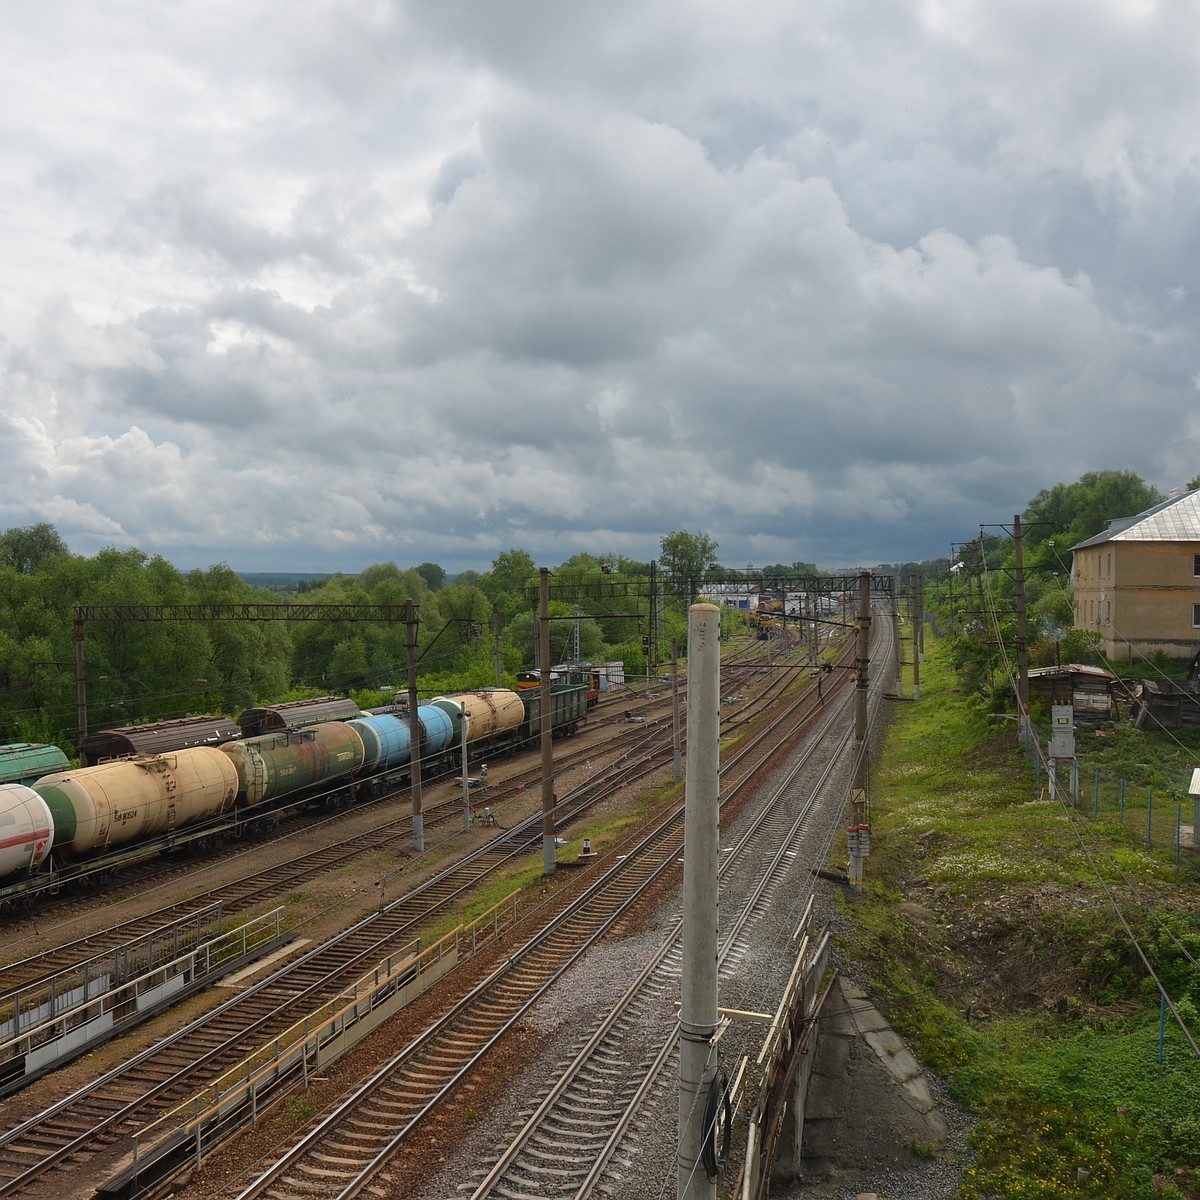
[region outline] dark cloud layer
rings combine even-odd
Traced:
[[[356,7],[311,0],[283,24],[272,5],[218,3],[198,9],[135,3],[105,14],[71,0],[14,13],[3,55],[0,161],[9,186],[0,227],[10,284],[0,296],[0,525],[53,521],[74,550],[131,544],[189,566],[355,570],[382,559],[481,569],[510,545],[553,563],[581,550],[654,557],[663,532],[706,529],[728,563],[809,560],[831,567],[941,555],[984,523],[1007,519],[1041,488],[1094,469],[1131,468],[1164,491],[1198,474],[1197,347],[1200,46],[1185,10],[1144,0],[1056,0],[1037,6],[844,3],[730,5],[718,0],[586,6],[447,0]]]

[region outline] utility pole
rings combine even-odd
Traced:
[[[654,672],[655,662],[657,654],[658,621],[657,598],[658,594],[657,579],[657,565],[656,560],[652,560],[649,565],[650,576],[649,581],[648,646],[646,656],[646,685],[649,689],[650,677]]]
[[[674,778],[675,782],[679,782],[682,778],[680,730],[679,677],[677,639],[673,637],[671,641],[672,671],[672,729]]]
[[[980,623],[986,627],[986,604],[983,579],[986,567],[984,540],[982,530],[979,539],[979,557],[976,564],[976,578],[978,593],[978,612]]]
[[[919,632],[919,659],[923,661],[924,653],[924,605],[923,600],[924,584],[924,580],[923,576],[917,576],[918,615],[917,628]]]
[[[424,837],[422,803],[421,742],[421,726],[418,709],[416,651],[417,624],[413,602],[410,598],[405,605],[407,688],[409,711],[411,802],[412,808],[412,837],[414,852],[424,851]]]
[[[956,629],[953,584],[956,571],[955,546],[951,543],[949,559],[948,582],[948,598],[950,625],[951,633]]]
[[[549,570],[543,567],[539,569],[539,649],[540,679],[539,684],[542,793],[543,876],[554,875],[556,863],[556,837],[554,813],[555,805],[553,772],[551,712],[549,586]]]
[[[462,779],[463,817],[463,832],[470,832],[472,825],[471,808],[469,791],[470,787],[468,755],[469,727],[469,717],[464,705],[461,718],[462,734],[462,750],[461,757]]]
[[[895,666],[896,678],[895,689],[898,698],[903,698],[903,653],[900,628],[899,596],[898,589],[892,599],[892,612],[893,638],[896,649]]]
[[[688,608],[689,703],[687,713],[687,767],[685,795],[684,880],[679,1045],[677,1200],[715,1200],[717,1186],[701,1163],[705,1140],[715,1140],[716,1130],[704,1127],[707,1110],[710,1090],[719,1085],[717,1068],[718,996],[717,964],[719,931],[718,880],[719,846],[719,768],[720,610],[715,604],[697,603]]]
[[[1028,746],[1029,730],[1029,689],[1028,676],[1029,672],[1027,616],[1023,558],[1023,537],[1020,513],[1014,516],[1013,534],[1015,558],[1014,595],[1017,625],[1016,641],[1018,672],[1018,702],[1019,742],[1022,747]]]
[[[501,623],[501,616],[499,606],[493,603],[492,614],[493,642],[494,648],[495,686],[499,689],[502,685]]]
[[[919,700],[920,678],[920,665],[923,654],[923,578],[915,574],[911,579],[911,609],[913,625],[913,701]]]
[[[88,712],[86,686],[84,636],[85,636],[84,623],[77,615],[74,621],[74,630],[76,685],[76,698],[78,733],[78,739],[80,746],[88,733]]]
[[[868,750],[867,726],[869,685],[868,676],[869,661],[870,605],[870,574],[865,572],[860,575],[860,596],[856,656],[855,765],[851,794],[852,817],[848,837],[849,861],[849,885],[854,892],[862,892],[863,860],[869,855],[870,835],[867,806]]]

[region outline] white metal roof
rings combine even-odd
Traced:
[[[1106,531],[1075,545],[1073,550],[1112,541],[1135,542],[1200,542],[1200,488],[1182,496],[1165,501],[1135,516],[1113,520]]]

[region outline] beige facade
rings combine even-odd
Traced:
[[[1076,628],[1097,630],[1102,635],[1104,656],[1118,662],[1162,652],[1171,657],[1189,657],[1200,650],[1200,530],[1194,540],[1167,541],[1119,534],[1107,540],[1094,540],[1074,549],[1072,567]]]

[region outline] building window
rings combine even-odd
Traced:
[[[1193,627],[1200,628],[1200,604],[1193,604]]]
[[[1200,554],[1194,554],[1194,562],[1193,573],[1195,577],[1200,577]]]

